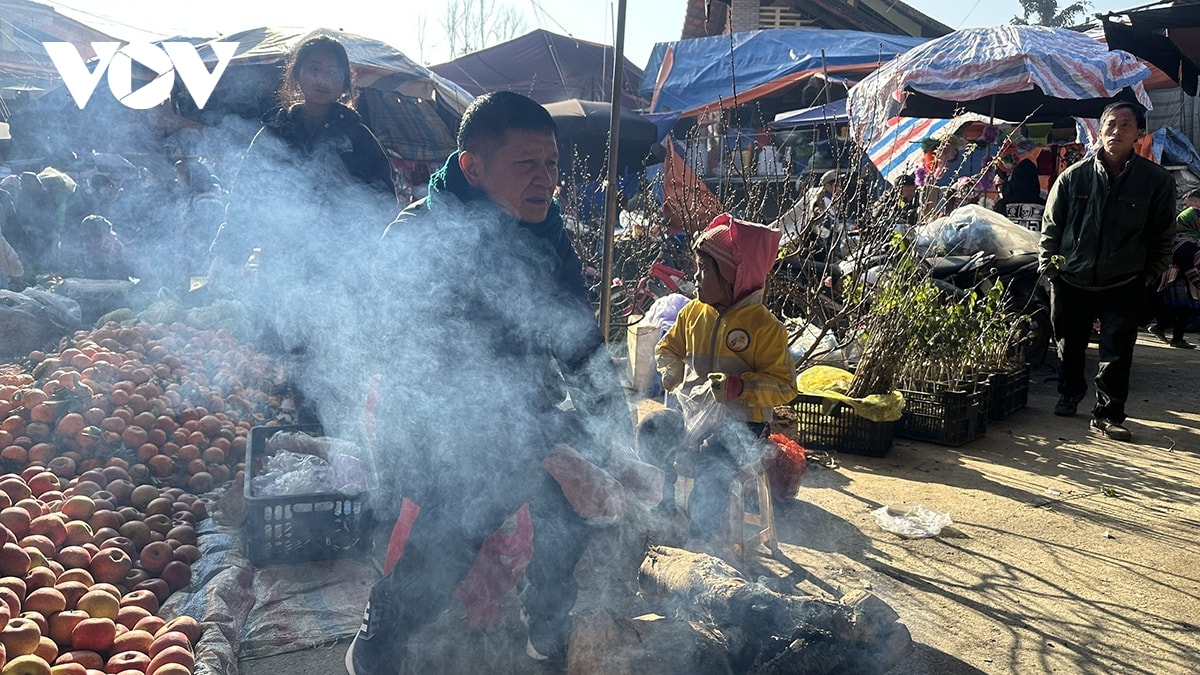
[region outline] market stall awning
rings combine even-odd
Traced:
[[[230,68],[247,65],[281,65],[293,48],[313,36],[328,35],[338,40],[345,48],[354,70],[354,85],[360,88],[370,88],[417,98],[429,99],[436,96],[450,109],[460,115],[474,97],[451,81],[418,64],[390,44],[368,37],[331,29],[308,30],[282,27],[260,27],[217,38],[211,42],[237,42],[238,48],[230,62]],[[215,61],[215,57],[209,51],[201,51],[209,62]]]
[[[822,124],[833,124],[846,123],[848,119],[846,98],[829,103],[794,111],[790,111],[777,114],[772,122],[768,123],[768,127],[774,129],[783,129]]]
[[[1152,105],[1141,83],[1151,71],[1126,51],[1110,51],[1102,42],[1070,30],[1037,26],[997,26],[961,30],[918,46],[878,69],[850,90],[849,103],[852,136],[860,142],[871,143],[888,127],[888,120],[896,116],[950,118],[963,110],[1013,121],[1055,121],[1067,117],[1096,118],[1105,105],[1117,99],[1136,100],[1149,109]]]
[[[329,29],[310,30],[279,27],[261,27],[222,37],[212,41],[237,42],[238,47],[205,113],[210,107],[255,117],[264,112],[263,105],[275,105],[274,96],[263,99],[263,93],[274,92],[284,63],[296,46],[316,35],[328,35],[338,40],[345,48],[353,69],[354,84],[359,90],[359,105],[367,124],[390,153],[405,160],[440,161],[455,147],[454,124],[446,119],[460,117],[474,97],[449,80],[422,66],[388,43],[368,37]],[[187,116],[203,119],[205,115],[182,102],[181,109]],[[210,50],[202,49],[201,54],[210,61],[215,59]]]
[[[612,105],[608,102],[571,99],[543,105],[557,124],[557,138],[563,155],[569,156],[578,153],[580,157],[586,159],[586,172],[593,176],[599,176],[604,168],[603,160],[607,157]],[[651,146],[660,138],[655,123],[626,108],[621,108],[619,117],[620,131],[619,148],[617,154],[619,170],[640,170]],[[569,163],[566,157],[559,157],[564,169]]]
[[[781,91],[817,74],[865,73],[924,42],[925,38],[840,30],[769,29],[656,44],[641,79],[640,94],[651,101],[650,112],[679,112],[686,118],[706,111],[745,103]]]
[[[967,123],[988,120],[983,116],[971,112],[951,119],[896,117],[889,120],[883,132],[867,148],[867,157],[889,183],[894,183],[901,175],[911,174],[922,165],[925,152],[923,141],[930,138],[940,138],[953,133]]]
[[[1200,82],[1200,4],[1179,4],[1171,2],[1162,2],[1122,12],[1116,12],[1101,16],[1106,41],[1111,48],[1127,51],[1159,68],[1189,95],[1196,96]],[[1127,17],[1128,23],[1119,22],[1120,17]]]
[[[575,98],[596,101],[610,101],[611,95],[613,64],[613,47],[569,37],[538,29],[512,40],[462,56],[446,63],[431,66],[431,70],[451,80],[474,95],[500,90],[516,91],[544,104]],[[637,109],[644,104],[637,98],[636,87],[643,74],[629,59],[624,59],[622,106]]]

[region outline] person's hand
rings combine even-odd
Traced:
[[[716,400],[723,403],[737,399],[742,390],[743,384],[739,376],[722,373],[710,373],[708,377],[713,395]]]
[[[680,383],[673,378],[668,375],[662,375],[662,384],[664,391],[669,392],[674,391],[678,387]]]

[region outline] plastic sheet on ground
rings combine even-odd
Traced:
[[[171,595],[160,613],[167,619],[186,614],[199,620],[205,629],[196,650],[196,675],[237,675],[239,659],[261,658],[321,646],[352,635],[359,628],[371,585],[381,576],[371,559],[346,559],[255,568],[245,556],[244,530],[217,524],[209,518],[198,528],[199,545],[204,555],[193,566],[193,580],[189,588]]]
[[[905,407],[904,397],[898,390],[885,394],[871,394],[861,398],[853,398],[846,395],[853,377],[851,372],[833,366],[817,365],[809,368],[800,373],[797,378],[797,387],[800,393],[821,396],[836,402],[844,403],[851,406],[858,415],[874,422],[886,422],[899,420]]]
[[[904,509],[886,506],[878,508],[871,512],[880,528],[884,530],[906,538],[927,538],[936,536],[941,533],[942,529],[952,524],[950,513],[938,513],[919,504],[910,509]]]

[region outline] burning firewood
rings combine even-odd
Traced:
[[[839,602],[811,596],[787,595],[743,578],[734,568],[712,556],[664,546],[650,547],[638,573],[641,597],[657,613],[620,621],[607,612],[576,620],[569,671],[573,673],[600,672],[594,659],[601,658],[608,673],[615,667],[626,672],[781,673],[885,672],[913,649],[909,633],[889,607],[868,593]],[[608,649],[586,649],[588,635],[603,637]]]

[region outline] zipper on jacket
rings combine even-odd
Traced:
[[[710,340],[710,362],[707,369],[709,374],[715,372],[715,365],[717,357],[716,351],[717,339],[721,331],[721,327],[723,320],[723,316],[719,311],[717,314],[717,321],[714,326]]]
[[[1108,176],[1107,171],[1102,165],[1103,176],[1098,176],[1094,179],[1101,179],[1105,181],[1105,197],[1100,214],[1097,230],[1097,239],[1092,262],[1092,278],[1091,285],[1094,289],[1098,284],[1098,264],[1103,248],[1105,218],[1109,209],[1113,196],[1113,189],[1115,184],[1115,180]]]

